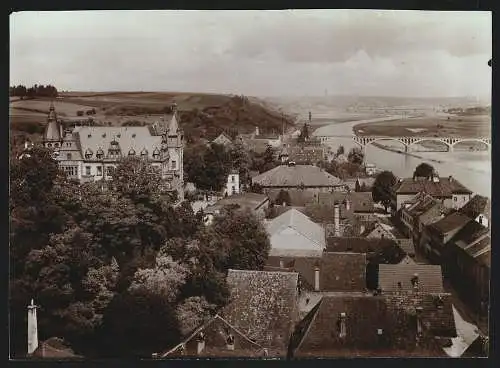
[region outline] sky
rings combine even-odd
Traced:
[[[107,11],[18,12],[10,14],[10,84],[53,84],[60,90],[85,91],[174,91],[242,94],[256,96],[308,96],[339,95],[425,97],[489,97],[491,93],[491,68],[486,64],[492,56],[492,20],[490,12],[452,12],[352,10],[214,11]]]

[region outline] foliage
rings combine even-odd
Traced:
[[[215,310],[216,306],[217,305],[209,303],[204,297],[190,297],[177,306],[177,319],[179,320],[181,333],[184,337],[193,331],[203,323],[207,321]]]
[[[424,162],[424,163],[419,164],[416,168],[413,174],[414,178],[418,177],[427,178],[431,178],[433,175],[435,171],[434,167],[429,164]]]
[[[35,84],[34,86],[27,88],[23,85],[9,87],[9,96],[14,96],[23,98],[27,97],[31,98],[38,97],[57,97],[58,93],[57,88],[51,85],[43,86],[45,85],[39,85]]]
[[[345,149],[343,145],[340,145],[337,150],[336,152],[336,156],[339,156],[344,154],[345,153]]]
[[[384,205],[386,212],[391,203],[392,195],[393,188],[397,181],[397,180],[393,173],[389,171],[384,171],[378,174],[373,185],[372,190],[372,195],[374,202],[378,202]]]
[[[127,291],[115,296],[104,313],[102,326],[99,332],[101,350],[100,355],[104,357],[135,357],[150,358],[153,353],[162,351],[171,347],[177,343],[181,337],[178,321],[176,317],[175,306],[158,293],[152,293],[143,288],[132,291]]]
[[[364,161],[364,154],[360,148],[354,147],[349,152],[348,157],[348,161],[351,163],[358,165],[362,165]]]

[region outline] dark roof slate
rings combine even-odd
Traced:
[[[490,200],[486,197],[480,195],[476,195],[470,199],[459,211],[472,219],[474,219],[481,214],[485,215],[489,220],[490,216],[490,212],[491,204]]]
[[[424,192],[432,196],[441,198],[446,197],[450,197],[454,194],[472,194],[472,192],[462,184],[454,178],[439,178],[438,183],[431,180],[420,178],[412,179],[414,178],[404,178],[395,185],[394,189],[397,194],[416,194],[420,192]]]
[[[413,285],[411,281],[414,276],[418,274],[418,279],[419,291],[429,293],[444,293],[441,265],[409,264],[379,264],[379,288],[384,292],[413,291]],[[398,282],[401,286],[400,289]]]
[[[454,230],[463,228],[471,219],[465,215],[458,212],[453,212],[439,220],[429,225],[428,224],[428,228],[437,233],[443,235],[449,232]]]

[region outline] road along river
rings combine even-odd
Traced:
[[[491,198],[491,151],[466,151],[440,152],[413,152],[417,157],[387,150],[368,144],[365,149],[366,162],[375,164],[380,169],[392,171],[398,177],[411,177],[416,166],[423,162],[431,164],[442,177],[452,176],[461,182],[475,193]],[[379,121],[383,119],[378,119],[346,122],[340,123],[333,122],[314,131],[313,136],[321,135],[346,136],[353,135],[353,127],[358,124]],[[342,137],[327,143],[335,151],[341,144],[347,151],[354,147],[359,147],[350,137]],[[403,146],[392,140],[378,143],[387,144],[404,151]],[[383,120],[392,120],[396,118],[387,117]]]

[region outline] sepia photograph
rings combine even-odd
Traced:
[[[491,183],[492,12],[480,11],[441,11],[345,9],[289,10],[113,10],[12,12],[9,17],[9,343],[10,359],[37,362],[54,360],[139,359],[162,361],[200,359],[236,359],[289,360],[355,358],[485,358],[490,355]]]

